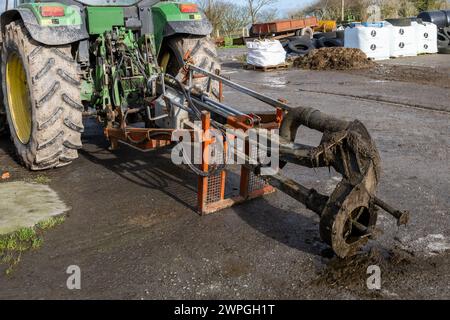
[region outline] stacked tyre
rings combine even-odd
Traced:
[[[315,33],[312,38],[307,35],[305,36],[298,36],[289,38],[283,43],[283,47],[284,47],[288,54],[297,55],[304,55],[308,54],[311,50],[316,49],[334,47],[344,47],[344,31],[334,31],[336,32]]]
[[[308,54],[311,50],[315,49],[315,45],[313,39],[309,38],[311,37],[307,35],[305,36],[299,36],[291,37],[284,41],[283,46],[287,53],[293,55],[304,55]]]

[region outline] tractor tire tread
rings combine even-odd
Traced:
[[[81,103],[80,88],[81,81],[78,69],[78,65],[72,55],[71,45],[64,45],[56,47],[43,45],[33,40],[21,21],[13,21],[6,26],[2,55],[2,78],[3,92],[6,92],[5,74],[7,58],[11,51],[20,56],[28,79],[28,87],[30,98],[32,119],[31,134],[29,142],[25,144],[21,143],[15,132],[8,109],[8,103],[7,94],[3,97],[10,128],[11,137],[14,142],[19,160],[28,168],[32,170],[44,170],[64,166],[75,160],[78,156],[77,150],[81,147],[81,135],[83,131],[82,116],[83,107]]]
[[[203,37],[194,36],[180,37],[174,37],[168,40],[167,45],[176,56],[178,64],[177,70],[168,71],[180,80],[185,78],[184,70],[180,67],[184,64],[183,60],[187,54],[189,59],[191,59],[191,63],[207,71],[214,73],[218,70],[220,71],[220,63],[215,44],[210,37]],[[208,79],[205,77],[194,79],[194,85],[199,86],[205,90],[208,84]],[[215,81],[214,81],[211,89],[214,97],[217,98],[219,91],[219,84]]]

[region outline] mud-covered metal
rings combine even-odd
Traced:
[[[408,213],[394,209],[380,200],[375,196],[380,174],[380,158],[375,144],[364,125],[357,120],[349,122],[324,114],[313,108],[300,108],[292,109],[286,116],[280,128],[280,137],[281,145],[280,152],[282,160],[313,168],[318,167],[332,167],[342,175],[342,179],[330,196],[320,195],[314,189],[309,190],[292,181],[276,182],[276,186],[282,190],[290,190],[289,194],[304,204],[310,209],[320,215],[320,234],[323,241],[330,245],[338,256],[343,258],[354,254],[366,243],[373,234],[377,219],[377,207],[382,208],[395,217],[399,224],[406,224],[408,220]],[[294,143],[299,126],[304,126],[324,133],[321,142],[317,147],[306,146]],[[292,194],[293,184],[297,191]]]
[[[188,34],[201,36],[205,36],[211,34],[212,30],[212,26],[206,18],[201,20],[187,21],[168,21],[164,28],[164,33],[162,34],[166,37],[171,36],[177,34]]]
[[[280,173],[264,177],[271,185],[302,203],[320,216],[320,233],[322,240],[331,246],[336,254],[341,258],[353,255],[364,246],[373,235],[376,224],[378,208],[383,209],[394,217],[399,225],[406,224],[409,219],[409,213],[395,209],[376,197],[377,188],[380,177],[380,157],[375,144],[365,126],[359,120],[347,121],[325,114],[314,108],[300,107],[294,108],[282,102],[278,101],[195,66],[187,65],[190,70],[200,73],[267,104],[285,111],[280,127],[279,136],[279,154],[282,168],[288,162],[310,168],[331,167],[343,177],[331,195],[322,195],[314,189],[310,189]],[[316,146],[303,145],[296,142],[297,132],[301,126],[316,130],[323,134],[320,144]],[[260,174],[262,166],[249,166],[256,175]],[[228,113],[222,107],[221,113]]]

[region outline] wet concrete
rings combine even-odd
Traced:
[[[325,299],[384,298],[388,299],[417,298],[450,299],[449,251],[447,247],[450,235],[449,205],[450,177],[449,163],[450,129],[450,102],[448,92],[439,86],[397,81],[376,81],[368,76],[345,73],[296,70],[266,74],[238,69],[230,61],[224,67],[226,75],[243,84],[276,97],[288,99],[292,105],[310,106],[346,119],[359,119],[367,126],[379,148],[382,160],[383,173],[378,195],[386,201],[411,212],[411,224],[399,229],[389,215],[380,213],[378,239],[373,241],[359,256],[344,262],[330,256],[329,251],[319,238],[317,217],[298,203],[278,192],[207,217],[199,217],[192,209],[195,193],[195,178],[191,173],[171,165],[166,151],[143,153],[124,147],[113,153],[108,150],[100,129],[92,121],[88,122],[80,159],[70,166],[44,173],[51,179],[50,185],[72,209],[64,223],[45,234],[43,248],[26,253],[11,277],[0,275],[0,298],[114,298],[137,299],[172,298],[256,298]],[[321,191],[330,191],[338,183],[338,174],[325,170],[310,170],[289,165],[285,170],[289,176]],[[22,180],[36,175],[21,168],[10,155],[10,143],[3,137],[0,141],[0,167],[11,172],[12,180]],[[366,269],[369,264],[378,264],[382,272],[382,290],[374,292],[366,288]],[[226,91],[227,103],[239,105],[243,111],[270,110],[251,99]],[[82,273],[82,290],[72,292],[66,288],[66,270],[69,265],[79,265]],[[297,138],[304,143],[317,144],[320,136],[313,131],[301,129]],[[440,106],[444,111],[431,111],[430,106]]]

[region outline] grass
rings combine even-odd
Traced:
[[[233,49],[246,48],[246,46],[244,45],[226,45],[218,48],[221,49]]]
[[[64,222],[66,216],[63,215],[57,216],[41,222],[34,227],[22,228],[14,232],[7,235],[0,235],[0,265],[4,263],[7,267],[5,273],[8,275],[12,273],[14,269],[21,260],[21,257],[24,252],[40,248],[43,242],[43,232],[56,226]]]
[[[41,175],[37,175],[33,180],[33,182],[40,184],[49,184],[51,180],[50,178],[44,175],[40,174]]]
[[[64,215],[60,215],[60,216],[53,217],[47,220],[41,222],[37,224],[37,228],[41,230],[47,230],[52,228],[58,225],[63,223],[65,221],[65,217]]]

